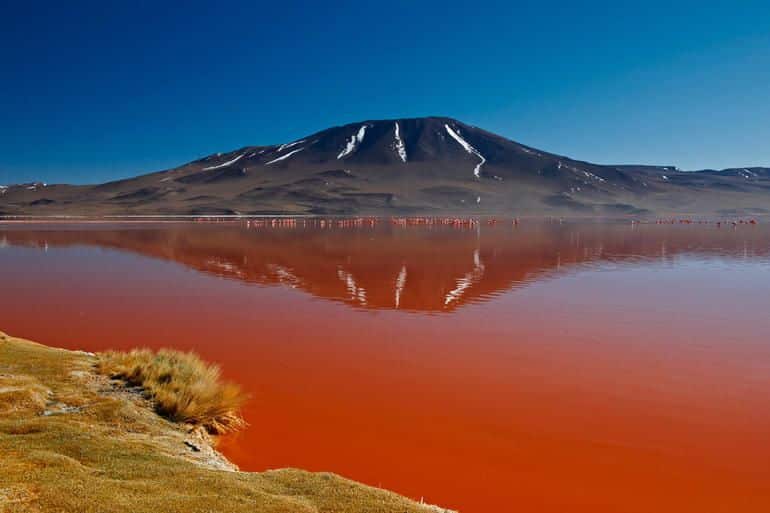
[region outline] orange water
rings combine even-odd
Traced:
[[[142,346],[193,349],[216,363],[253,395],[246,413],[249,430],[221,441],[221,449],[244,469],[259,470],[289,466],[334,473],[466,512],[510,511],[577,512],[770,512],[770,230],[761,225],[730,228],[701,225],[678,226],[526,222],[468,229],[378,226],[353,228],[248,228],[242,223],[215,225],[0,225],[0,330],[53,345],[90,350]]]

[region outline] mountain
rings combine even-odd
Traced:
[[[281,145],[251,146],[211,156],[168,170],[103,184],[81,186],[34,183],[0,187],[0,215],[246,214],[330,214],[334,215],[433,214],[636,215],[678,213],[726,214],[760,214],[770,212],[770,168],[744,168],[683,172],[672,166],[599,165],[572,159],[524,145],[450,118],[432,117],[426,118],[365,121],[327,129]]]

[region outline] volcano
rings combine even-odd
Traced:
[[[261,215],[265,214],[356,215],[569,215],[645,215],[679,213],[730,215],[752,215],[770,213],[770,169],[758,167],[717,170],[682,171],[673,166],[617,165],[596,165],[530,147],[449,117],[418,118],[364,121],[330,128],[282,144],[246,147],[209,156],[171,169],[98,185],[75,185],[32,183],[0,187],[0,215]]]

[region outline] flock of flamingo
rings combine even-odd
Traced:
[[[680,219],[675,219],[657,220],[655,224],[712,224],[718,227],[725,225],[729,225],[736,228],[740,224],[754,225],[759,224],[757,220],[752,218],[747,220],[741,219],[734,221],[714,221],[702,220]]]
[[[480,219],[476,218],[442,217],[393,217],[389,218],[365,217],[327,219],[321,218],[309,218],[278,217],[274,218],[261,218],[245,219],[246,228],[291,228],[304,227],[331,228],[372,228],[382,223],[387,223],[396,227],[427,226],[445,226],[462,229],[475,228],[483,224],[490,226],[505,225],[518,226],[522,221],[518,218],[507,219],[489,218]],[[717,227],[728,226],[736,228],[740,225],[758,225],[757,219],[722,220],[717,221],[707,220],[697,220],[689,218],[670,218],[651,221],[631,220],[631,225],[648,224],[685,224],[712,225]],[[229,217],[198,217],[193,220],[198,223],[241,223],[245,220]],[[556,217],[549,217],[544,220],[553,223],[564,223],[566,218]]]

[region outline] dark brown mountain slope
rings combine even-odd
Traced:
[[[590,164],[532,148],[447,117],[368,121],[331,128],[282,145],[252,146],[225,153],[212,155],[174,169],[98,185],[78,186],[35,183],[0,188],[0,215],[205,214],[461,214],[539,214],[632,215],[682,213],[721,214],[758,214],[770,212],[770,169],[756,168],[683,172],[671,167]]]

